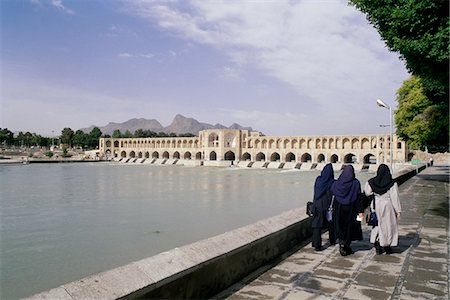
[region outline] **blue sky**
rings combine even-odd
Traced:
[[[16,131],[30,131],[46,135],[59,134],[65,126],[74,130],[92,125],[103,126],[110,122],[123,122],[132,118],[157,119],[166,127],[178,113],[211,124],[219,123],[228,126],[235,122],[259,130],[268,135],[361,134],[387,132],[378,126],[389,122],[388,111],[376,106],[375,100],[379,97],[394,108],[396,91],[409,75],[397,54],[388,51],[375,29],[366,21],[365,16],[343,0],[230,1],[82,0],[1,0],[1,86],[0,127]]]

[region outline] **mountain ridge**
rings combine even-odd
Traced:
[[[157,119],[133,118],[122,123],[110,122],[104,126],[98,126],[92,125],[86,128],[81,128],[82,131],[88,133],[95,127],[97,127],[101,130],[103,134],[107,134],[111,135],[116,130],[120,130],[123,134],[127,129],[133,134],[137,129],[150,130],[156,132],[172,133],[181,134],[190,133],[198,136],[198,131],[209,129],[229,129],[254,130],[250,127],[244,127],[236,123],[234,123],[228,127],[218,123],[214,125],[202,122],[195,119],[186,117],[180,114],[176,114],[170,125],[164,127]]]

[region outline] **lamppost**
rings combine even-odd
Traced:
[[[385,108],[389,110],[389,120],[390,120],[389,124],[390,132],[390,139],[389,143],[390,147],[389,146],[390,152],[390,169],[393,174],[393,140],[392,121],[392,111],[391,107],[384,102],[380,99],[377,99],[376,102],[379,107],[381,107]]]

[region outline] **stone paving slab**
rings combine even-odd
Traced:
[[[352,243],[354,254],[346,257],[340,256],[338,246],[327,245],[327,233],[322,238],[326,249],[320,252],[315,252],[310,244],[291,254],[275,265],[266,268],[220,294],[217,298],[226,298],[230,300],[253,299],[404,299],[449,299],[449,186],[450,166],[436,166],[428,168],[418,175],[404,183],[400,188],[400,195],[403,211],[399,224],[399,246],[394,248],[394,253],[390,255],[377,255],[369,240],[370,228],[363,224],[364,240]]]

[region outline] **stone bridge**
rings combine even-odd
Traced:
[[[389,163],[390,151],[390,136],[386,134],[372,135],[332,135],[310,136],[264,136],[260,132],[244,130],[218,129],[200,131],[198,137],[172,137],[150,138],[101,138],[99,142],[100,155],[104,157],[132,158],[175,159],[211,161],[244,161],[255,162],[260,161],[264,162],[321,163],[351,163],[368,164]],[[394,134],[392,144],[394,163],[403,163],[409,160],[409,152],[404,142]]]

